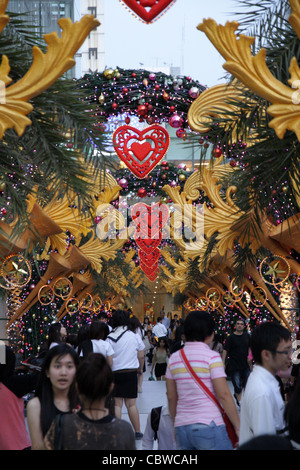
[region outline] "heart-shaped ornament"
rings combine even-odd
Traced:
[[[144,128],[142,131],[130,126],[124,125],[116,129],[113,135],[113,146],[118,156],[125,164],[134,175],[141,179],[145,178],[162,159],[168,150],[170,139],[169,134],[164,127],[156,124]]]
[[[150,281],[154,281],[157,278],[159,270],[158,263],[154,266],[151,268],[150,268],[142,263],[140,263],[140,266],[142,270],[146,275]]]
[[[138,251],[138,253],[140,260],[143,265],[145,265],[150,268],[154,266],[158,261],[160,257],[160,250],[159,248],[155,248],[151,253],[147,253],[141,250]]]
[[[135,241],[139,248],[146,253],[149,254],[155,250],[159,245],[162,239],[162,235],[159,231],[159,238],[152,239],[142,238],[138,238],[140,237],[135,238]]]
[[[167,222],[169,218],[169,209],[167,205],[158,203],[150,206],[143,203],[137,203],[132,207],[131,212],[131,216],[134,223],[136,224],[137,228],[136,234],[138,238],[157,238],[158,234],[162,229]]]
[[[129,7],[134,13],[137,16],[144,22],[148,24],[156,20],[165,13],[167,9],[171,7],[175,2],[177,0],[119,0],[123,5]]]

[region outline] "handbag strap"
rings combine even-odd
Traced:
[[[225,412],[216,398],[201,380],[196,373],[189,363],[185,354],[184,349],[181,349],[180,352],[181,357],[188,369],[191,374],[196,381],[204,390],[209,397],[213,400],[220,410],[222,414]]]

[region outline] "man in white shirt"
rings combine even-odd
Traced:
[[[157,319],[157,324],[153,327],[152,331],[153,335],[157,337],[157,338],[166,337],[168,333],[166,328],[162,323],[162,319],[163,318],[159,317]]]
[[[278,371],[287,370],[291,363],[291,333],[285,328],[277,323],[269,322],[265,322],[254,329],[251,335],[250,344],[252,354],[255,365],[250,375],[241,401],[240,424],[240,431],[239,446],[255,437],[261,435],[274,435],[284,430],[285,426],[284,417],[283,418],[285,405],[280,390],[279,383],[276,377]]]

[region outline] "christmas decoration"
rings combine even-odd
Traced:
[[[149,24],[153,22],[154,20],[158,20],[162,14],[163,14],[174,4],[176,0],[120,0],[121,4],[130,8],[135,15],[135,16],[140,18],[144,23]]]
[[[118,127],[113,135],[113,145],[118,156],[135,175],[139,178],[145,178],[151,171],[162,159],[168,150],[170,138],[168,133],[162,126],[156,125],[152,125],[141,131],[130,126],[125,126]]]
[[[125,116],[125,123],[129,126],[132,116],[138,116],[140,121],[149,125],[156,123],[168,123],[171,116],[177,115],[176,120],[180,121],[181,128],[185,130],[189,126],[187,118],[189,108],[195,100],[191,95],[190,90],[195,88],[199,89],[199,97],[207,87],[187,76],[173,76],[160,72],[153,73],[147,70],[123,69],[119,67],[108,76],[102,73],[87,74],[76,82],[78,87],[86,93],[86,100],[99,107],[95,114],[100,125],[113,117]]]

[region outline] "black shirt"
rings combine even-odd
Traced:
[[[244,332],[242,335],[232,334],[226,340],[224,349],[227,351],[228,357],[228,368],[230,371],[237,370],[243,370],[250,367],[249,366],[247,359],[249,351],[249,336],[247,332]]]

